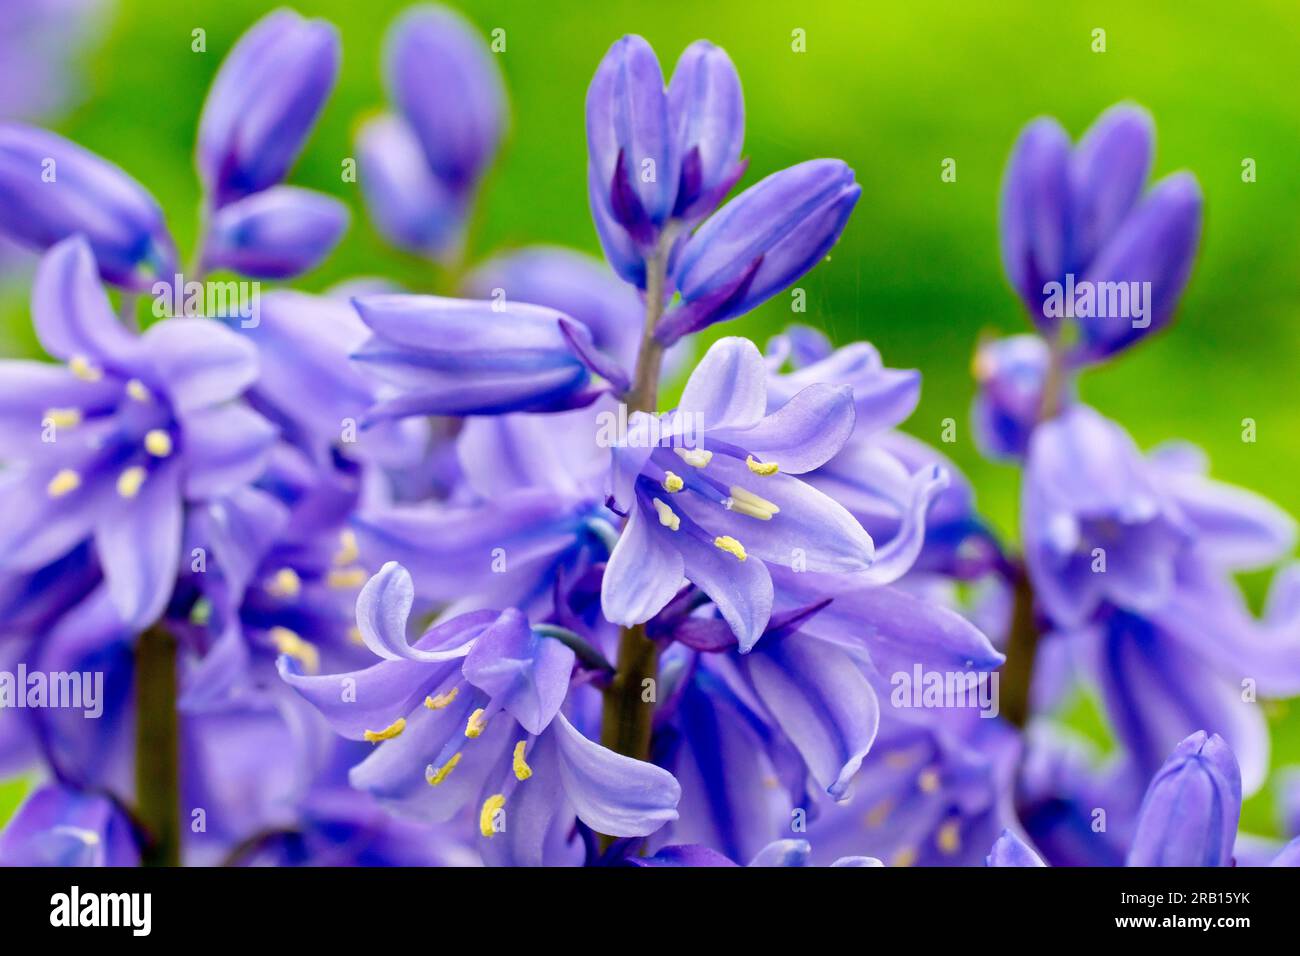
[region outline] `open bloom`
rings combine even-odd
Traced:
[[[1104,600],[1135,609],[1152,609],[1168,598],[1173,582],[1175,558],[1190,541],[1191,530],[1179,509],[1160,489],[1133,441],[1122,428],[1085,405],[1076,405],[1038,427],[1031,438],[1025,472],[1022,520],[1026,561],[1037,595],[1052,620],[1065,627],[1083,624]]]
[[[137,338],[118,321],[98,280],[92,253],[79,236],[59,244],[42,259],[33,290],[33,311],[38,336],[47,351],[67,364],[63,366],[24,361],[6,362],[3,378],[5,456],[14,464],[4,489],[13,511],[0,536],[0,561],[9,568],[33,569],[52,562],[92,535],[113,601],[128,625],[143,626],[155,621],[170,594],[179,566],[184,502],[221,496],[257,477],[276,432],[262,417],[235,401],[258,374],[254,347],[218,323],[200,319],[164,319]]]
[[[405,633],[415,593],[409,573],[390,562],[364,587],[357,604],[359,629],[368,647],[384,660],[360,672],[315,677],[298,674],[290,657],[281,659],[281,674],[346,737],[378,743],[372,755],[351,770],[351,783],[400,808],[432,820],[448,820],[469,805],[476,811],[481,851],[489,861],[539,866],[544,860],[576,862],[582,854],[572,835],[573,815],[595,830],[612,836],[644,836],[675,817],[680,790],[669,772],[605,749],[587,739],[562,712],[575,663],[575,651],[557,639],[532,628],[518,611],[477,611],[440,623],[411,645]]]
[[[636,412],[628,420],[627,434],[612,440],[611,503],[629,519],[605,571],[601,601],[607,619],[626,626],[647,621],[673,598],[685,577],[707,594],[735,632],[743,651],[751,648],[766,627],[774,596],[768,562],[804,571],[847,572],[868,569],[875,551],[871,538],[842,506],[796,477],[823,464],[843,446],[854,428],[854,409],[851,389],[827,385],[809,385],[773,415],[766,414],[767,368],[755,344],[745,339],[727,338],[715,343],[690,377],[677,410],[662,417]]]

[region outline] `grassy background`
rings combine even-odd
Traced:
[[[1191,0],[1066,4],[918,0],[888,7],[851,0],[781,4],[760,0],[712,2],[606,0],[597,8],[580,1],[465,0],[457,4],[481,29],[505,28],[508,48],[500,58],[512,99],[513,131],[485,192],[472,252],[545,241],[599,252],[586,208],[583,98],[593,68],[609,44],[624,32],[640,32],[652,42],[668,70],[683,46],[703,36],[726,48],[739,68],[746,94],[748,182],[815,155],[841,157],[856,169],[863,197],[833,257],[805,280],[809,321],[824,326],[838,342],[870,338],[891,365],[923,369],[925,393],[909,429],[936,444],[945,417],[959,422],[958,442],[944,447],[978,484],[984,510],[1006,531],[1015,527],[1016,472],[980,461],[968,436],[969,354],[981,331],[1018,332],[1025,324],[1003,278],[997,254],[996,201],[1003,164],[1019,128],[1033,116],[1050,112],[1077,136],[1106,105],[1129,98],[1150,108],[1158,125],[1157,175],[1185,167],[1197,174],[1206,194],[1206,227],[1200,261],[1173,329],[1086,380],[1084,397],[1126,424],[1144,447],[1173,436],[1193,440],[1211,452],[1216,475],[1262,491],[1300,515],[1297,402],[1300,229],[1300,109],[1292,74],[1300,17],[1293,0],[1260,0],[1246,7]],[[192,162],[193,131],[205,90],[226,50],[269,5],[238,0],[130,0],[119,5],[85,59],[87,96],[57,128],[118,163],[150,187],[167,210],[182,250],[191,247],[198,196]],[[357,188],[338,175],[360,117],[383,104],[377,61],[382,34],[403,2],[302,1],[295,8],[334,20],[344,39],[340,85],[291,180],[345,198],[355,210],[354,228],[332,258],[301,284],[314,289],[357,274],[385,274],[424,288],[436,281],[425,265],[387,249],[364,220]],[[34,350],[21,293],[0,300],[0,350],[12,354]],[[763,338],[791,319],[788,297],[781,297],[723,331]],[[1300,719],[1278,707],[1277,762],[1300,762]],[[1247,808],[1256,829],[1268,825],[1267,799]],[[940,162],[957,160],[957,182],[940,182]],[[1258,442],[1241,442],[1241,420],[1258,422]],[[206,30],[207,53],[191,52],[191,30]],[[1245,157],[1256,160],[1258,182],[1240,181]],[[1091,52],[1094,27],[1106,30],[1106,53]],[[795,28],[806,32],[806,53],[790,49]]]

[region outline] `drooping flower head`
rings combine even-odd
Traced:
[[[849,388],[811,384],[774,414],[766,414],[767,369],[756,346],[744,339],[728,338],[715,343],[690,377],[676,411],[660,417],[638,412],[628,418],[626,435],[610,437],[614,456],[610,501],[629,519],[605,573],[601,597],[606,618],[628,626],[648,620],[673,598],[685,577],[710,596],[746,651],[758,640],[771,612],[773,593],[768,562],[814,572],[852,572],[868,569],[875,549],[870,537],[843,507],[795,477],[824,463],[842,447],[854,428],[854,405]]]
[[[96,275],[95,260],[86,242],[78,237],[59,244],[42,261],[32,295],[37,333],[47,351],[66,365],[11,361],[5,374],[7,458],[16,465],[5,489],[15,517],[4,526],[2,561],[10,568],[32,569],[54,561],[93,535],[110,593],[124,621],[140,628],[154,622],[171,592],[181,556],[181,533],[185,502],[221,496],[257,477],[276,433],[266,420],[236,400],[258,374],[254,348],[218,323],[199,319],[167,319],[136,337],[117,320]]]
[[[378,744],[371,756],[351,770],[352,784],[409,813],[444,821],[471,807],[477,821],[481,851],[491,861],[538,865],[545,860],[579,862],[584,850],[573,838],[573,815],[595,831],[613,836],[643,836],[675,817],[680,788],[667,771],[612,752],[588,740],[562,712],[576,663],[575,650],[513,610],[472,612],[437,625],[411,645],[405,634],[415,592],[409,573],[390,562],[365,586],[358,600],[358,626],[367,645],[383,661],[359,672],[329,676],[301,676],[290,658],[281,659],[281,674],[345,736]]]

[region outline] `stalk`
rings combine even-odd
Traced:
[[[181,840],[179,778],[179,723],[176,706],[176,667],[177,647],[175,638],[158,623],[140,635],[136,647],[135,670],[136,718],[136,816],[145,831],[147,841],[142,853],[142,863],[147,866],[179,866]]]
[[[649,758],[654,702],[642,700],[646,680],[653,680],[657,674],[658,645],[646,636],[644,625],[635,625],[621,630],[616,672],[605,690],[602,725],[602,744],[611,750],[643,761]],[[630,411],[654,413],[657,409],[658,387],[663,357],[663,347],[654,336],[654,330],[662,314],[666,274],[667,253],[672,238],[665,234],[654,256],[647,262],[647,283],[645,303],[645,326],[632,386],[625,399]]]
[[[1023,727],[1028,720],[1031,683],[1040,636],[1034,614],[1034,592],[1024,562],[1017,562],[1014,567],[1014,599],[1010,632],[1006,649],[1006,660],[1001,671],[1001,714],[1015,726]],[[1065,380],[1064,347],[1059,335],[1050,341],[1050,362],[1044,382],[1044,390],[1036,425],[1054,418],[1060,411],[1060,393]]]

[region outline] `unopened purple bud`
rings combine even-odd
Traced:
[[[369,215],[379,232],[393,245],[416,254],[439,260],[454,257],[461,245],[467,210],[466,198],[451,191],[432,171],[415,133],[401,117],[389,114],[369,120],[358,133],[357,142],[360,184]]]
[[[1231,866],[1242,798],[1241,774],[1236,759],[1227,744],[1219,735],[1198,731],[1181,742],[1152,781],[1144,797],[1127,863],[1131,866]]]
[[[1202,194],[1197,180],[1189,172],[1172,174],[1155,185],[1133,210],[1094,261],[1084,278],[1100,300],[1103,295],[1108,305],[1092,318],[1079,318],[1080,342],[1073,359],[1086,362],[1100,360],[1163,328],[1170,321],[1189,278],[1200,239],[1202,220]],[[1111,302],[1121,305],[1115,309],[1108,307]]]
[[[702,39],[688,47],[677,63],[668,90],[669,111],[674,131],[678,139],[681,169],[674,215],[688,222],[697,221],[712,212],[744,171],[745,165],[740,159],[744,135],[744,102],[739,76],[725,51]]]
[[[972,369],[978,388],[974,405],[974,420],[977,443],[984,454],[996,460],[1021,460],[1027,452],[1030,437],[1044,410],[1044,394],[1050,366],[1050,348],[1045,340],[1034,334],[1024,334],[980,343],[973,361]],[[1069,387],[1062,381],[1057,407]]]
[[[258,279],[281,279],[293,277],[314,268],[331,252],[346,230],[349,219],[348,208],[337,199],[315,191],[280,185],[252,195],[224,207],[216,212],[210,226],[203,264],[209,269],[224,268]]]
[[[1053,119],[1041,118],[1027,126],[1015,144],[1003,182],[1000,209],[1001,252],[1005,269],[1013,287],[1024,302],[1037,328],[1049,334],[1059,321],[1045,316],[1046,283],[1060,280],[1066,270],[1070,205],[1069,172],[1071,142],[1065,130]]]
[[[330,94],[339,69],[340,43],[335,26],[323,20],[306,20],[293,11],[280,8],[262,19],[240,38],[222,64],[208,94],[200,120],[196,162],[210,201],[216,207],[279,183],[287,174]]]
[[[449,10],[429,5],[409,10],[394,23],[386,42],[385,69],[390,98],[403,114],[421,144],[430,168],[452,192],[469,191],[496,155],[507,121],[506,95],[501,72],[481,35],[461,16]]]
[[[136,290],[146,289],[157,275],[171,276],[176,256],[160,207],[146,189],[114,164],[51,132],[18,124],[0,124],[0,232],[37,250],[47,249],[77,233],[86,237],[103,279]]]
[[[615,42],[599,65],[588,90],[586,102],[586,125],[593,206],[599,203],[607,217],[622,227],[645,253],[656,243],[658,230],[673,213],[680,171],[680,157],[661,69],[652,47],[640,36],[628,35]]]
[[[751,310],[807,273],[837,241],[861,192],[851,168],[838,159],[811,160],[775,173],[743,192],[706,221],[682,248],[673,268],[673,278],[683,302],[661,322],[655,336],[664,344],[670,344],[685,334]]]

